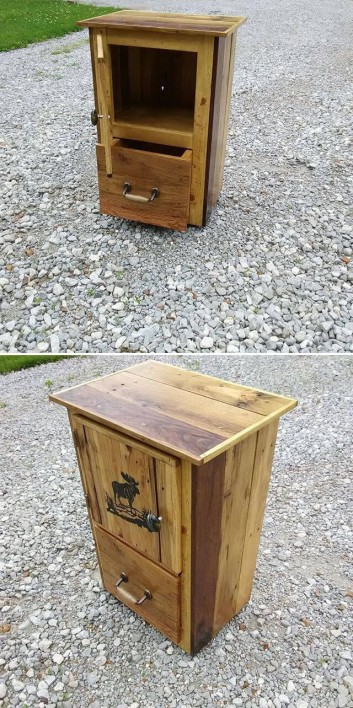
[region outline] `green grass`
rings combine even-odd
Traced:
[[[66,358],[71,358],[70,355],[0,355],[0,374],[6,374],[15,371],[57,361]]]
[[[108,13],[120,9],[115,7],[103,7],[81,4],[64,0],[0,0],[0,52],[27,46],[30,43],[43,41],[51,38],[60,37],[66,34],[81,29],[75,24],[79,20]]]

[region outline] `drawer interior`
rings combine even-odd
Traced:
[[[164,155],[170,155],[175,157],[184,158],[188,156],[189,151],[182,147],[147,142],[138,140],[126,139],[119,139],[114,142],[113,147],[115,146],[152,153],[156,153]]]
[[[123,543],[96,525],[94,525],[94,532],[97,544],[97,550],[100,563],[103,583],[106,590],[165,634],[173,641],[178,643],[180,639],[180,577],[172,575]],[[116,584],[121,581],[118,588]],[[146,595],[145,601],[141,602]]]

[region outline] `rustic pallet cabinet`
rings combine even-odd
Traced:
[[[279,417],[297,405],[295,400],[249,388],[153,361],[148,361],[119,372],[52,395],[50,400],[67,406],[104,587],[186,651],[194,655],[248,602],[250,597],[274,451]]]
[[[204,225],[222,187],[237,27],[245,22],[246,17],[203,16],[126,10],[78,22],[80,26],[89,27],[95,100],[95,110],[91,113],[98,130],[97,158],[100,207],[103,213],[184,231],[188,224]]]

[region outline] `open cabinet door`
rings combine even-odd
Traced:
[[[112,128],[113,106],[113,100],[111,78],[111,62],[110,49],[108,45],[106,31],[102,29],[98,31],[91,29],[91,43],[93,54],[94,66],[96,81],[96,97],[99,125],[100,142],[104,146],[105,154],[105,168],[107,176],[112,176],[112,156],[111,152],[112,142]]]

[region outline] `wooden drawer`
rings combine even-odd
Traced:
[[[81,467],[84,480],[86,495],[93,521],[97,522],[110,532],[156,562],[176,573],[181,573],[181,520],[180,465],[177,459],[136,440],[131,439],[82,416],[74,416],[75,426],[75,441],[81,461]]]
[[[172,575],[124,544],[96,525],[94,525],[94,531],[104,587],[117,598],[170,638],[174,642],[180,642],[180,577]],[[136,604],[144,595],[146,590],[152,595],[141,604]],[[116,588],[116,584],[123,572],[128,580],[123,582]]]
[[[184,232],[187,227],[189,211],[192,153],[189,149],[158,146],[127,140],[115,140],[112,149],[112,176],[108,177],[106,173],[105,152],[103,145],[97,144],[97,161],[101,211],[111,215],[170,228]],[[150,198],[154,187],[160,192],[152,201],[137,201],[136,197]],[[124,184],[129,184],[131,188],[124,197]]]

